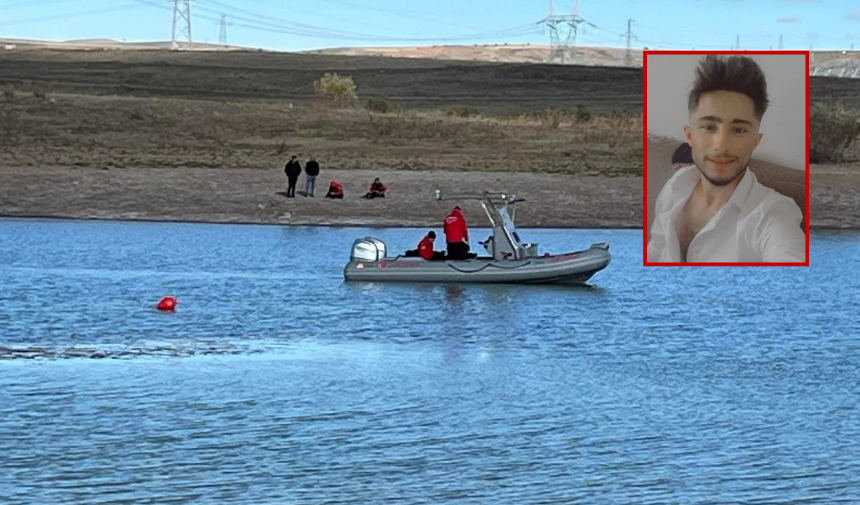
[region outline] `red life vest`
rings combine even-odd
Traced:
[[[370,185],[369,192],[373,193],[374,192],[381,192],[383,193],[387,191],[387,187],[383,184],[380,181],[377,188],[377,183],[373,183]]]
[[[450,243],[455,242],[461,242],[464,240],[468,241],[468,231],[465,219],[461,212],[457,209],[454,209],[444,221],[444,232],[446,236],[446,242]]]
[[[418,251],[421,257],[426,260],[430,260],[434,256],[433,243],[427,235],[419,242]]]

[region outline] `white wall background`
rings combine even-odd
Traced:
[[[806,169],[806,102],[805,91],[808,72],[804,55],[773,55],[749,54],[751,58],[761,67],[766,76],[768,97],[770,104],[762,119],[760,131],[763,135],[761,142],[752,154],[754,158],[801,170]],[[647,106],[646,131],[650,134],[658,134],[684,141],[683,126],[689,124],[687,101],[695,76],[694,71],[703,55],[652,55],[647,55]]]

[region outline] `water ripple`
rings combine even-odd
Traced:
[[[0,309],[0,493],[4,504],[284,503],[685,503],[860,503],[860,405],[860,325],[852,305],[860,293],[860,280],[846,273],[860,268],[857,234],[814,234],[811,246],[813,265],[807,269],[647,269],[641,266],[641,231],[528,230],[544,248],[565,250],[599,240],[611,240],[614,262],[585,289],[526,286],[456,286],[343,284],[340,273],[353,237],[383,234],[393,249],[412,248],[423,230],[353,230],[140,223],[21,221],[0,221]],[[153,304],[166,293],[179,297],[174,314],[157,313]]]

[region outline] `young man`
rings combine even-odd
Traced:
[[[306,180],[306,185],[305,192],[306,196],[314,197],[315,181],[320,172],[320,166],[314,156],[311,155],[305,166]]]
[[[284,171],[287,177],[288,181],[287,197],[292,198],[295,196],[295,190],[297,181],[302,171],[301,165],[297,158],[297,156],[293,155],[290,160],[285,166]]]
[[[805,262],[805,236],[800,226],[803,216],[794,200],[760,184],[748,167],[753,151],[761,140],[760,123],[768,105],[765,75],[751,57],[733,56],[726,59],[707,54],[696,71],[696,79],[688,100],[690,124],[684,126],[685,137],[691,148],[694,163],[679,170],[665,185],[658,196],[647,254],[649,262]]]

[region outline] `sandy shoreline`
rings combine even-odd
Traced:
[[[267,224],[365,226],[438,226],[455,203],[435,201],[435,189],[446,191],[508,191],[524,196],[529,201],[520,206],[516,217],[519,225],[526,227],[642,227],[641,177],[606,178],[524,173],[471,173],[428,171],[324,170],[317,182],[316,197],[285,198],[286,182],[282,170],[177,168],[157,169],[93,169],[0,167],[0,215],[18,217],[48,217]],[[360,199],[375,176],[388,185],[389,193],[385,199]],[[345,200],[323,199],[331,179],[341,182],[345,190]],[[477,203],[468,201],[463,207],[477,224],[487,219]],[[305,189],[303,175],[297,189]]]
[[[0,216],[227,223],[392,227],[403,226],[438,226],[454,203],[434,201],[435,188],[445,191],[510,191],[528,199],[518,208],[516,222],[523,227],[586,228],[642,228],[642,177],[610,177],[511,172],[324,170],[317,182],[316,198],[285,198],[286,181],[281,169],[131,168],[100,169],[59,167],[0,167]],[[810,181],[810,229],[860,229],[860,169],[850,166],[812,166]],[[390,188],[386,199],[368,200],[361,198],[373,178],[379,176]],[[341,182],[347,196],[343,201],[322,198],[331,179]],[[486,219],[478,204],[469,201],[463,206],[475,226],[483,226]],[[305,188],[303,175],[298,189]]]

